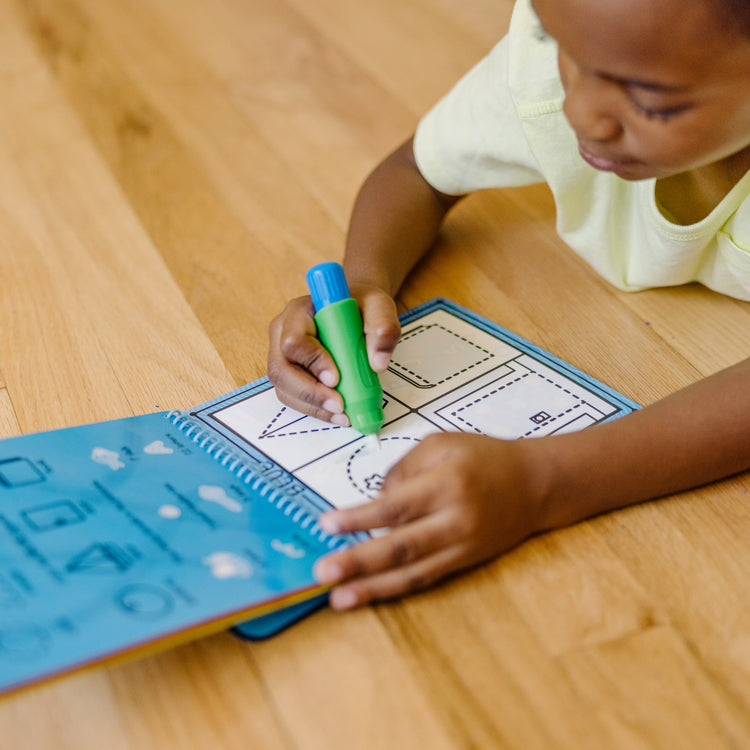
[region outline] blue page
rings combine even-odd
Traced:
[[[134,649],[187,629],[217,623],[213,629],[242,619],[256,606],[302,590],[302,597],[320,594],[311,573],[314,560],[341,542],[321,533],[313,519],[285,502],[278,491],[263,487],[248,474],[238,477],[233,463],[209,454],[160,413],[0,440],[0,691]]]

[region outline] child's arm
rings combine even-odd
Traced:
[[[316,572],[327,583],[347,582],[336,587],[331,598],[333,606],[343,608],[419,589],[446,575],[504,552],[535,533],[565,525],[598,513],[702,484],[750,468],[750,359],[629,416],[573,434],[513,441],[456,433],[428,436],[389,473],[380,497],[368,505],[331,514],[320,521],[332,532],[390,526],[392,533],[323,559]],[[432,245],[447,211],[457,199],[438,193],[422,178],[416,166],[410,140],[385,160],[364,183],[353,210],[344,265],[352,292],[363,312],[371,360],[376,370],[385,370],[400,331],[393,296],[410,270]],[[338,377],[332,360],[316,340],[310,298],[302,297],[289,303],[285,311],[272,322],[270,332],[269,375],[282,401],[304,412],[341,423],[342,400],[333,388]]]
[[[596,514],[707,483],[750,468],[750,360],[746,360],[626,417],[572,434],[513,441],[457,433],[428,436],[388,474],[381,495],[371,503],[350,510],[329,512],[320,525],[332,533],[391,526],[389,534],[319,560],[316,573],[323,583],[341,583],[332,591],[331,602],[335,608],[346,608],[420,589],[448,574],[498,555],[535,533],[566,525]]]
[[[445,214],[458,198],[440,194],[424,180],[415,164],[411,138],[382,162],[364,182],[353,209],[347,240],[344,268],[352,295],[358,302],[363,315],[366,338],[371,365],[379,373],[386,369],[400,334],[400,328],[393,298],[408,273],[435,241]],[[342,414],[343,401],[334,388],[338,381],[338,373],[332,359],[316,338],[311,299],[307,296],[292,300],[281,314],[272,321],[269,331],[268,375],[280,399],[289,406],[324,420],[347,424]]]

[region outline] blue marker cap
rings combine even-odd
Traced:
[[[316,313],[325,307],[336,302],[349,298],[350,294],[342,266],[335,262],[324,262],[313,267],[306,273],[306,279]]]

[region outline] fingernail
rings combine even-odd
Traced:
[[[315,577],[319,584],[331,584],[335,583],[341,579],[343,572],[340,566],[334,562],[329,561],[325,559],[320,559],[315,565],[313,571]]]
[[[335,415],[342,414],[342,406],[339,400],[334,398],[330,398],[324,402],[323,407],[326,411],[330,412]]]
[[[335,516],[327,515],[323,515],[318,520],[318,524],[323,531],[329,534],[336,534],[340,533],[340,527]]]
[[[343,413],[336,413],[331,417],[331,422],[339,426],[346,427],[350,426],[350,422],[347,416]]]
[[[373,369],[377,372],[384,372],[387,368],[390,362],[390,354],[386,352],[375,352],[372,357],[372,365]]]
[[[344,588],[342,589],[338,588],[331,592],[330,599],[330,605],[335,609],[350,609],[358,604],[358,600],[354,591]]]
[[[319,375],[318,380],[323,384],[329,387],[333,387],[337,384],[337,380],[336,375],[333,371],[329,370],[323,370]]]

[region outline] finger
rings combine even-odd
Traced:
[[[441,488],[429,475],[404,481],[397,485],[394,484],[368,503],[343,510],[331,511],[322,515],[317,522],[327,534],[339,534],[383,528],[399,527],[427,514],[434,504],[434,498]]]
[[[396,568],[365,578],[352,580],[335,587],[331,592],[329,598],[330,606],[336,610],[345,610],[355,608],[371,602],[380,601],[416,592],[428,588],[451,573],[465,567],[463,551],[458,547],[442,548],[433,554],[402,567]]]
[[[328,421],[340,426],[349,426],[350,422],[343,412],[343,401],[336,391],[321,384],[308,372],[298,367],[288,365],[275,371],[275,382],[276,394],[280,401],[290,408],[324,421]]]
[[[361,301],[361,310],[363,318],[366,343],[371,367],[377,372],[385,372],[390,362],[391,356],[400,337],[400,325],[394,300],[384,294],[370,294],[363,297]]]
[[[332,388],[336,386],[339,380],[339,374],[333,358],[317,338],[317,330],[314,320],[314,310],[310,297],[300,297],[289,302],[284,312],[272,322],[272,334],[271,349],[281,355],[284,360],[305,369],[324,385]]]
[[[455,438],[455,434],[440,432],[430,434],[422,438],[417,444],[390,467],[383,481],[382,490],[383,495],[406,486],[408,481],[417,480],[421,483],[430,481],[434,492],[439,493],[444,489],[442,469],[446,466],[446,459]]]
[[[269,330],[268,376],[280,400],[288,406],[321,419],[348,426],[349,422],[343,413],[343,398],[325,382],[320,382],[319,376],[330,383],[338,379],[338,373],[326,376],[325,358],[331,357],[314,337],[315,326],[311,316],[308,302],[304,297],[290,302],[284,312],[272,321]]]
[[[449,545],[452,540],[451,526],[447,521],[447,514],[433,514],[413,523],[406,527],[402,527],[388,534],[323,557],[315,564],[315,577],[322,584],[333,584],[355,577],[367,576],[393,568],[401,567],[416,560],[431,554],[436,550]]]

